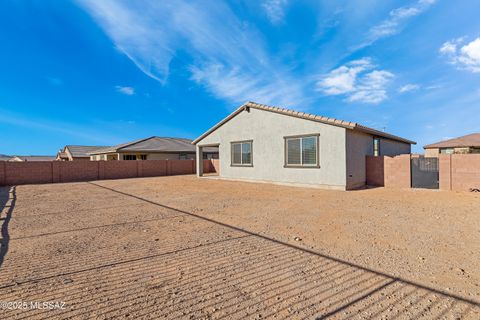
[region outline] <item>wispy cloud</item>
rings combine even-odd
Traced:
[[[400,87],[398,90],[399,93],[405,93],[418,90],[420,87],[419,85],[415,84],[407,84],[405,85]]]
[[[260,102],[286,105],[299,104],[304,100],[302,81],[293,77],[289,69],[279,63],[267,53],[263,38],[257,30],[238,18],[225,3],[218,1],[195,2],[181,1],[171,4],[165,1],[147,1],[141,2],[80,0],[81,5],[95,18],[119,49],[126,55],[144,72],[151,77],[163,83],[168,79],[170,61],[178,50],[189,54],[193,62],[188,62],[192,80],[203,86],[218,98],[238,103],[259,98]],[[228,80],[237,87],[226,84]]]
[[[97,142],[104,143],[113,139],[117,137],[104,132],[106,130],[96,130],[87,125],[83,126],[76,123],[70,123],[58,121],[54,121],[47,119],[27,117],[21,114],[9,112],[9,111],[0,108],[0,123],[26,128],[24,130],[33,132],[38,131],[43,133],[48,132],[64,135],[74,138],[80,139],[89,142]]]
[[[466,70],[475,73],[480,73],[480,38],[476,38],[476,39],[464,45],[465,37],[456,39],[445,42],[439,50],[441,54],[448,57],[450,63],[456,66],[460,69]]]
[[[130,96],[135,94],[135,89],[133,87],[127,86],[122,86],[116,85],[118,86],[115,86],[116,91],[123,94],[128,95]]]
[[[369,57],[357,60],[354,60],[331,71],[327,74],[321,76],[316,85],[317,90],[327,95],[341,95],[345,96],[347,101],[352,102],[356,102],[377,104],[388,98],[386,88],[390,81],[394,78],[394,74],[385,70],[378,70]]]
[[[265,0],[262,4],[263,9],[264,9],[267,16],[271,22],[273,24],[277,24],[283,21],[285,14],[285,8],[288,2],[287,0]]]
[[[365,40],[360,44],[354,48],[355,50],[363,48],[368,46],[383,38],[389,37],[398,33],[402,30],[408,20],[424,12],[437,1],[435,0],[418,0],[413,5],[409,6],[400,7],[390,11],[389,13],[389,17],[371,28],[368,33]]]
[[[57,86],[61,86],[63,84],[63,80],[59,78],[47,76],[44,78],[52,85]]]

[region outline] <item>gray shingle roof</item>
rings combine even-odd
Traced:
[[[467,147],[480,147],[480,133],[475,133],[467,135],[435,143],[424,146],[425,149],[434,148],[444,148]]]
[[[63,150],[68,149],[72,157],[84,157],[88,158],[90,157],[90,153],[94,152],[98,150],[108,148],[108,146],[85,146],[71,145],[67,145]]]
[[[195,153],[196,149],[192,144],[192,140],[184,138],[160,137],[155,136],[138,140],[122,144],[97,150],[89,154],[99,154],[115,152],[168,152],[191,153]],[[204,152],[214,152],[219,151],[215,148],[209,148],[209,150],[204,150]]]

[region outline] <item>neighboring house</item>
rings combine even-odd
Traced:
[[[108,146],[85,146],[71,145],[67,145],[57,153],[56,160],[61,161],[72,161],[85,160],[90,161],[90,153],[102,149],[108,148]]]
[[[91,160],[154,160],[177,159],[195,159],[195,146],[192,145],[192,140],[182,138],[160,137],[153,136],[148,138],[122,144],[97,150],[90,153]],[[205,158],[218,157],[218,149],[214,148],[205,149]]]
[[[476,153],[480,153],[480,132],[471,134],[452,139],[442,141],[424,146],[425,152],[425,157],[438,157],[439,154],[461,154]]]
[[[202,153],[204,148],[214,146],[219,147],[220,177],[231,179],[251,180],[304,185],[311,185],[342,190],[363,187],[366,182],[366,155],[387,155],[410,154],[413,141],[354,123],[315,115],[248,102],[192,142],[197,146],[197,173],[200,177],[203,173]]]
[[[53,161],[57,158],[54,156],[41,156],[33,155],[35,156],[29,155],[31,156],[14,156],[7,161],[16,162],[23,162],[42,161]]]
[[[0,161],[9,161],[12,157],[7,155],[1,154],[0,155]]]

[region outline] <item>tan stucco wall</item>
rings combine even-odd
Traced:
[[[425,149],[425,157],[438,157],[439,153],[439,149],[437,148],[432,148],[430,149]]]
[[[117,156],[118,160],[122,160],[123,162],[123,155],[137,155],[137,158],[138,157],[143,154],[147,154],[147,160],[179,160],[181,155],[182,154],[176,153],[124,153],[116,154],[118,153],[114,153],[112,154],[108,154],[108,160],[112,160],[111,157],[113,156]],[[106,160],[106,159],[102,157],[106,155],[92,155],[91,160],[99,161],[100,160]],[[191,160],[195,159],[195,154],[193,153],[187,153],[186,155],[186,159]]]
[[[198,146],[219,144],[220,176],[225,178],[289,183],[298,184],[306,184],[343,189],[346,187],[346,153],[345,142],[346,136],[344,128],[329,125],[251,108],[250,112],[244,111],[239,114],[199,142]],[[302,135],[305,134],[320,134],[319,140],[320,148],[319,154],[320,168],[284,168],[284,136]],[[253,167],[231,167],[231,141],[253,140]]]
[[[385,156],[394,156],[402,154],[407,154],[411,153],[411,146],[410,144],[404,143],[397,141],[381,138],[380,145],[380,155]]]
[[[172,160],[176,160],[180,159],[180,154],[159,153],[158,153],[151,153],[147,154],[147,160],[165,160],[169,159]],[[191,154],[186,154],[186,159],[195,159],[195,154],[193,153],[189,153]]]
[[[474,153],[476,152],[472,152],[472,148],[468,147],[457,147],[453,148],[453,153],[456,154],[467,154]],[[425,149],[425,156],[428,157],[438,157],[440,153],[440,149],[438,148],[429,148]]]
[[[370,156],[373,155],[373,142],[374,136],[366,133],[350,130],[346,130],[347,137],[346,139],[347,161],[347,188],[352,189],[364,186],[366,183],[366,156]],[[394,156],[402,154],[407,154],[411,153],[411,145],[404,143],[383,138],[380,138],[380,156]]]
[[[346,165],[347,171],[347,188],[352,189],[361,187],[366,184],[366,155],[373,155],[373,136],[365,133],[352,131],[353,130],[346,130],[346,139],[347,161]]]

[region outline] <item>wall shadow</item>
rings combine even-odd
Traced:
[[[35,271],[21,259],[0,273],[0,280],[15,279],[0,287],[2,298],[15,300],[26,295],[38,301],[66,301],[70,307],[65,310],[6,310],[3,319],[32,318],[38,319],[79,318],[122,319],[285,319],[410,319],[479,318],[480,306],[477,301],[420,284],[275,239],[187,211],[91,182],[93,193],[102,188],[121,195],[152,205],[176,217],[181,216],[189,217],[185,222],[193,228],[192,235],[170,236],[166,232],[153,247],[141,242],[129,252],[113,246],[77,253],[57,255],[55,259],[41,255],[35,261]],[[14,192],[9,192],[9,204],[14,201]],[[175,224],[174,231],[180,233],[185,232]],[[22,280],[17,275],[26,275]]]
[[[417,297],[414,302],[409,302],[420,310],[417,315],[413,312],[409,317],[415,318],[437,305],[442,304],[441,314],[446,314],[453,310],[453,306],[462,305],[464,315],[473,310],[478,313],[480,302],[435,288],[420,284],[401,277],[391,275],[387,273],[365,267],[354,263],[278,240],[244,229],[190,212],[165,205],[148,199],[94,183],[88,182],[92,185],[134,198],[154,205],[206,221],[228,229],[244,233],[262,242],[288,249],[290,254],[296,251],[331,262],[341,268],[347,268],[351,274],[357,273],[357,276],[352,276],[343,282],[347,284],[351,281],[356,281],[354,285],[349,285],[349,290],[362,284],[362,288],[340,299],[333,304],[323,308],[323,314],[317,315],[317,319],[324,319],[334,317],[349,318],[344,311],[354,308],[361,310],[366,309],[365,305],[378,306],[380,301],[386,300],[385,291],[402,291],[405,297],[404,301],[397,301],[398,310],[394,309],[396,305],[391,302],[387,302],[388,306],[377,312],[378,313],[395,310],[397,316],[402,317],[401,311],[402,307],[407,311],[412,310],[411,306],[404,307],[400,306],[409,295],[405,291],[412,290],[417,296],[420,292],[423,298]],[[329,289],[333,292],[332,296],[338,295],[338,291],[347,290],[337,286],[339,279],[346,278],[345,274],[333,281],[335,286]],[[322,285],[313,286],[310,290],[302,290],[302,294],[309,293],[309,299],[315,300],[315,294],[313,289],[322,287]],[[230,314],[224,316],[217,317],[227,319]],[[369,278],[359,281],[360,276]],[[444,307],[451,304],[451,308]]]
[[[10,237],[9,232],[9,225],[15,205],[16,201],[16,187],[14,186],[12,187],[0,187],[0,220],[2,224],[1,227],[1,237],[0,244],[1,242],[0,253],[0,268],[2,267],[4,260],[9,248]]]

